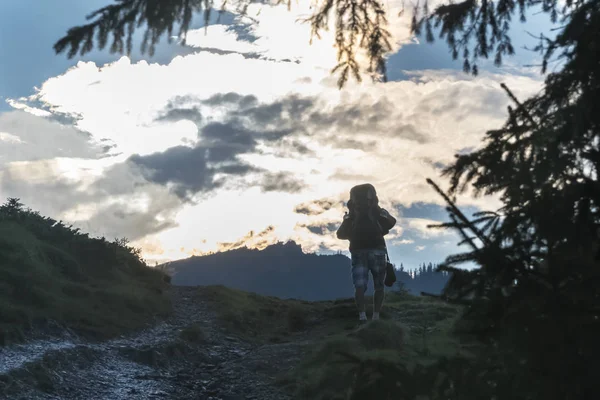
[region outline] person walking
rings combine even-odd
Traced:
[[[365,293],[367,288],[370,272],[372,276],[374,285],[373,308],[372,320],[378,320],[384,299],[384,284],[386,276],[386,269],[389,258],[384,237],[395,225],[397,221],[389,212],[379,206],[376,190],[373,185],[367,183],[352,187],[350,194],[350,198],[347,204],[348,209],[336,234],[338,239],[349,240],[349,249],[351,254],[352,278],[355,289],[355,300],[359,315],[359,321],[363,322],[367,320],[365,308]]]

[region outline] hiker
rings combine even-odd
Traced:
[[[396,219],[387,211],[379,206],[375,188],[370,184],[362,184],[352,188],[350,192],[350,198],[347,204],[349,211],[345,213],[343,221],[337,232],[338,239],[350,241],[349,248],[351,255],[353,284],[355,288],[355,299],[359,314],[359,321],[363,322],[367,320],[365,309],[365,297],[370,271],[373,277],[374,287],[373,312],[372,320],[378,320],[384,297],[384,282],[386,278],[386,269],[389,259],[384,237],[396,223]]]

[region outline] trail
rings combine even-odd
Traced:
[[[229,334],[219,323],[210,301],[193,296],[197,288],[174,286],[169,289],[175,311],[170,318],[136,334],[98,343],[90,343],[68,332],[58,337],[41,339],[0,349],[0,399],[79,399],[92,400],[148,399],[265,400],[287,400],[292,398],[275,385],[275,375],[293,366],[300,360],[305,342],[271,344],[259,346]],[[194,323],[199,323],[207,339],[196,344],[179,340],[180,331]]]

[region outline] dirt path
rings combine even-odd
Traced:
[[[0,349],[0,398],[15,399],[87,399],[109,400],[132,399],[181,399],[234,400],[248,399],[267,400],[287,400],[292,398],[274,385],[274,376],[298,363],[306,341],[259,346],[230,335],[219,324],[210,302],[194,296],[196,288],[173,286],[170,291],[174,306],[174,313],[172,317],[134,335],[100,343],[89,343],[71,334]],[[180,331],[194,323],[200,325],[204,338],[197,341],[181,340]]]

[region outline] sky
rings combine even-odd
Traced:
[[[300,1],[292,7],[258,5],[249,9],[250,19],[230,12],[204,30],[201,15],[195,17],[185,45],[163,39],[152,57],[139,53],[140,33],[130,57],[95,50],[72,59],[54,53],[52,46],[72,26],[83,24],[88,13],[108,4],[111,0],[20,0],[0,3],[0,198],[18,197],[26,206],[107,239],[127,237],[151,264],[244,246],[261,248],[276,241],[296,240],[306,252],[328,253],[347,250],[348,243],[335,238],[351,186],[367,182],[375,184],[381,204],[399,220],[387,239],[391,261],[411,269],[423,262],[438,262],[460,250],[455,232],[428,229],[426,225],[447,221],[443,200],[425,181],[429,177],[447,188],[439,170],[452,162],[456,153],[478,149],[486,131],[503,125],[509,100],[499,85],[505,82],[521,100],[541,90],[544,76],[539,73],[539,55],[524,49],[537,43],[528,33],[546,32],[552,26],[544,15],[530,15],[527,24],[515,22],[512,33],[516,53],[499,68],[485,61],[477,78],[462,72],[462,61],[453,61],[443,39],[431,44],[410,35],[410,11],[398,17],[399,3],[386,2],[394,46],[387,63],[389,82],[351,81],[340,91],[330,70],[336,64],[333,32],[327,32],[310,44],[310,27],[295,20],[310,13],[310,2]],[[467,213],[498,208],[498,198],[474,197],[469,192],[459,196],[459,206]]]

